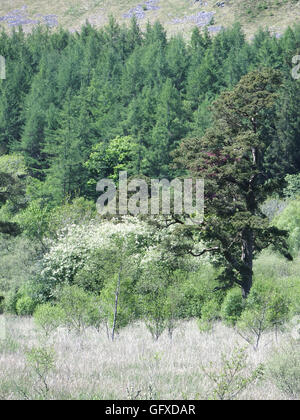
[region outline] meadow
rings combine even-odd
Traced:
[[[289,330],[279,333],[276,338],[273,332],[265,335],[258,350],[254,351],[237,333],[220,323],[215,323],[211,332],[200,332],[195,321],[179,322],[172,339],[165,333],[156,341],[152,340],[146,328],[140,323],[129,326],[122,330],[114,342],[108,340],[104,330],[99,332],[90,328],[80,335],[62,328],[53,333],[46,341],[41,332],[35,327],[32,319],[28,317],[21,318],[7,317],[6,339],[0,341],[0,398],[5,400],[16,399],[117,399],[218,399],[214,393],[218,386],[206,375],[211,371],[221,374],[224,370],[221,353],[225,353],[228,360],[232,358],[236,349],[244,349],[247,360],[245,366],[237,375],[238,379],[249,376],[261,363],[265,366],[263,376],[252,383],[235,398],[255,400],[293,399],[291,395],[277,387],[279,382],[271,374],[271,361],[279,350],[285,356],[288,349],[300,350]],[[28,356],[33,349],[43,349],[48,351],[48,359],[40,355],[34,362]],[[285,367],[290,367],[286,361]]]

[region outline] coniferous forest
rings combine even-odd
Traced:
[[[215,34],[195,27],[188,41],[180,35],[168,36],[163,25],[157,22],[142,30],[134,16],[128,26],[121,26],[112,16],[107,25],[98,29],[87,23],[77,32],[39,26],[26,35],[21,29],[0,33],[0,56],[4,57],[6,78],[0,79],[0,393],[0,399],[300,399],[300,258],[300,68],[300,25],[290,27],[279,37],[259,28],[249,41],[238,23]],[[186,215],[101,216],[97,211],[97,181],[106,178],[118,184],[120,171],[149,183],[151,179],[204,178],[204,218],[201,224],[190,223]]]

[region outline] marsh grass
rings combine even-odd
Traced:
[[[62,328],[55,331],[46,341],[35,328],[31,318],[8,318],[6,339],[0,343],[0,398],[4,400],[9,399],[161,399],[207,399],[211,392],[211,385],[202,368],[204,366],[213,366],[215,371],[222,370],[222,352],[230,356],[237,346],[244,347],[245,343],[234,331],[217,322],[211,332],[200,332],[195,321],[181,322],[175,331],[171,341],[166,331],[158,340],[154,341],[145,326],[141,324],[132,325],[120,331],[114,342],[109,341],[104,332],[99,334],[95,329],[90,328],[80,335],[70,332]],[[27,350],[40,347],[52,348],[55,362],[47,372],[47,393],[42,393],[37,387],[36,374],[28,364]],[[280,333],[277,344],[273,334],[266,334],[258,351],[254,352],[250,345],[247,349],[247,367],[249,374],[261,363],[265,364],[275,348],[288,339],[288,333]],[[239,399],[287,399],[285,395],[267,377],[249,387],[239,395]]]

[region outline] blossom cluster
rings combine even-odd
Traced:
[[[67,226],[59,232],[57,239],[49,244],[50,250],[44,257],[43,264],[44,268],[42,272],[42,276],[51,282],[56,283],[62,281],[70,282],[73,278],[77,271],[83,267],[95,250],[108,249],[116,245],[117,240],[125,239],[130,235],[138,236],[147,234],[147,226],[133,218],[123,218],[122,222],[109,221],[101,222],[94,220],[81,225],[72,224]]]

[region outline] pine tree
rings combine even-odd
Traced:
[[[202,138],[187,139],[183,141],[178,151],[176,160],[195,177],[205,179],[205,214],[203,223],[192,230],[192,234],[206,242],[207,246],[199,255],[208,252],[213,252],[217,261],[224,267],[221,279],[227,286],[236,283],[241,287],[243,298],[247,297],[252,285],[253,267],[253,259],[257,252],[271,245],[291,260],[285,240],[285,232],[269,226],[267,217],[260,211],[260,206],[269,194],[280,190],[282,186],[282,177],[270,173],[265,161],[265,154],[273,138],[265,136],[264,126],[272,114],[269,112],[274,108],[277,97],[276,93],[281,82],[279,73],[273,70],[267,69],[260,72],[255,71],[243,77],[236,87],[231,91],[223,92],[218,100],[214,102],[213,125]],[[191,229],[187,227],[187,231],[191,236]]]
[[[179,144],[180,139],[185,136],[186,132],[185,118],[179,94],[178,92],[172,83],[171,79],[167,79],[162,88],[160,96],[158,101],[156,113],[156,124],[152,133],[152,141],[149,159],[151,163],[151,174],[158,177],[163,177],[170,176],[171,174],[169,166],[170,160],[170,154]]]
[[[30,175],[41,180],[45,178],[44,170],[48,168],[47,155],[44,151],[45,139],[45,132],[49,127],[56,129],[56,115],[59,102],[58,97],[56,80],[57,68],[57,64],[59,60],[59,55],[55,52],[51,52],[44,56],[40,64],[40,71],[35,77],[32,83],[30,92],[26,98],[23,113],[25,122],[20,144],[18,148],[24,155],[25,159]]]
[[[71,197],[85,194],[88,173],[83,164],[86,160],[93,143],[96,141],[90,131],[88,123],[88,117],[82,104],[82,96],[71,97],[71,91],[69,90],[66,96],[66,100],[62,110],[58,116],[57,127],[55,130],[47,129],[45,137],[45,146],[43,151],[48,157],[48,162],[49,168],[45,171],[47,175],[46,179],[46,183],[53,192],[55,201],[59,203],[65,199]]]
[[[300,117],[299,113],[300,105],[300,81],[289,78],[285,83],[281,94],[281,98],[279,102],[277,111],[278,115],[278,120],[276,126],[277,130],[278,140],[270,151],[270,159],[271,159],[281,165],[282,175],[289,173],[300,173]],[[279,163],[278,161],[278,156],[282,157]]]

